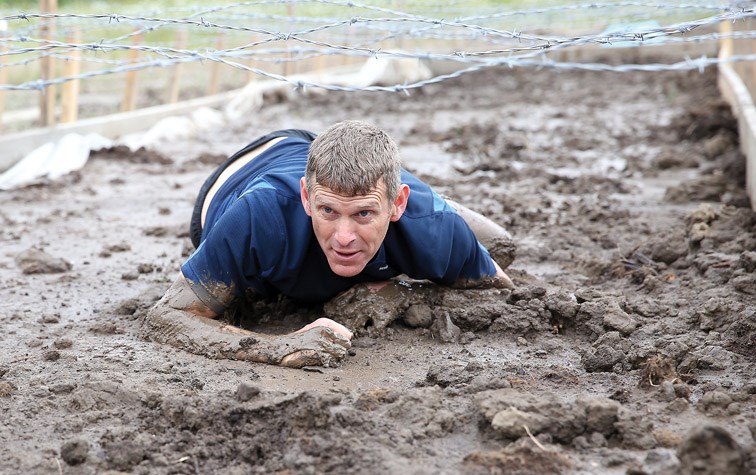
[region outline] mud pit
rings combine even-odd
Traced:
[[[138,473],[754,473],[756,469],[756,216],[746,205],[734,121],[717,94],[715,73],[623,74],[507,70],[467,76],[416,92],[413,96],[333,94],[274,104],[233,130],[212,130],[192,141],[166,143],[160,154],[114,150],[96,155],[81,172],[56,183],[1,194],[0,317],[0,473],[100,473],[108,470]],[[258,135],[278,128],[299,127],[320,131],[334,121],[364,117],[389,130],[400,143],[406,164],[444,193],[508,227],[519,248],[509,271],[518,289],[424,290],[396,311],[401,319],[382,330],[371,317],[340,366],[311,371],[293,370],[239,361],[211,360],[138,338],[139,319],[167,288],[189,248],[186,229],[196,191],[214,165]],[[323,315],[324,310],[281,301],[252,303],[229,318],[280,333]],[[15,258],[32,247],[45,252],[36,267],[55,273],[25,273]],[[336,317],[360,318],[358,309],[345,305],[325,310]],[[249,319],[249,309],[266,310],[268,318]],[[73,265],[55,267],[61,258]]]

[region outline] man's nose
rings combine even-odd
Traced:
[[[354,225],[347,219],[341,219],[337,224],[335,238],[338,244],[343,247],[347,246],[352,243],[355,239]]]

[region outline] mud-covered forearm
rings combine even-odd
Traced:
[[[142,336],[148,340],[170,345],[192,353],[216,359],[232,359],[295,367],[311,365],[323,365],[328,366],[343,358],[350,346],[348,339],[336,335],[329,329],[322,327],[313,328],[303,333],[277,336],[269,336],[252,333],[223,323],[182,310],[172,308],[161,301],[152,308],[143,319],[141,330]]]
[[[143,337],[148,340],[170,345],[193,353],[215,358],[221,358],[228,357],[238,350],[241,341],[245,335],[232,333],[224,329],[225,325],[212,319],[194,314],[188,311],[173,308],[162,300],[148,311],[143,320],[140,331]]]
[[[179,276],[167,291],[159,303],[160,305],[174,309],[187,311],[193,314],[206,317],[213,318],[217,317],[221,309],[213,310],[200,299],[193,289],[189,281],[179,272]],[[223,293],[230,297],[231,289],[226,289]]]

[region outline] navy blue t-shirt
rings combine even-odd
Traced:
[[[301,203],[299,180],[304,175],[310,142],[296,137],[287,137],[258,156],[232,175],[218,190],[207,212],[200,245],[180,269],[200,299],[212,309],[219,312],[230,303],[230,297],[243,295],[248,288],[266,296],[281,294],[306,302],[325,302],[357,283],[385,280],[403,274],[415,279],[427,279],[440,284],[450,284],[462,278],[475,279],[495,274],[495,268],[487,251],[476,239],[468,225],[446,202],[427,185],[403,169],[400,180],[411,188],[407,207],[400,220],[390,223],[386,237],[378,252],[361,273],[352,277],[340,277],[332,271],[313,231],[311,219],[305,212]]]

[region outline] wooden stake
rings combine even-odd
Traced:
[[[250,82],[254,81],[257,79],[257,75],[253,72],[249,71],[247,75],[247,81]],[[257,68],[258,66],[257,61],[253,59],[252,58],[249,62],[249,67],[252,68]],[[251,43],[255,44],[258,40],[257,35],[253,35],[251,39]],[[254,54],[254,49],[250,51]]]
[[[126,81],[123,98],[120,110],[123,112],[134,110],[136,108],[137,94],[137,75],[138,71],[134,70],[126,73]],[[129,63],[133,64],[137,62],[140,52],[140,51],[136,49],[129,50]],[[132,42],[134,46],[141,45],[143,36],[140,34],[133,37]]]
[[[219,83],[220,71],[221,63],[217,61],[213,61],[211,67],[210,78],[208,86],[207,94],[212,95],[217,93],[219,89]],[[217,35],[215,48],[217,52],[225,49],[225,34],[222,32]]]
[[[0,56],[0,84],[6,84],[8,76],[8,67],[1,67],[7,62],[6,56]],[[2,116],[4,111],[5,105],[5,91],[0,89],[0,132],[2,132],[3,128]],[[0,46],[0,54],[8,49],[4,47],[4,46]]]
[[[314,69],[318,78],[322,77],[326,68],[326,57],[324,53],[320,53],[315,58],[315,65]]]
[[[295,74],[296,70],[295,65],[292,61],[292,54],[290,48],[290,44],[288,40],[286,40],[287,53],[286,56],[286,61],[283,62],[283,66],[282,75],[287,77],[292,74]],[[294,6],[290,2],[287,6],[287,13],[290,19],[290,29],[293,29],[294,21]]]
[[[733,51],[733,38],[723,38],[720,42],[720,51],[719,56],[723,59],[728,58],[732,55]],[[727,34],[732,32],[732,25],[730,21],[722,21],[719,25],[719,29],[721,34]]]
[[[173,68],[173,73],[172,73],[167,96],[167,103],[174,103],[178,101],[180,89],[182,72],[183,70],[183,63],[177,63]],[[185,49],[187,45],[188,35],[187,30],[179,30],[177,33],[175,49]]]
[[[43,126],[50,126],[55,124],[55,117],[56,97],[57,89],[55,85],[48,85],[42,92],[40,99],[40,121]],[[55,59],[50,56],[46,56],[41,59],[40,65],[41,67],[40,76],[42,80],[49,80],[54,78],[55,74]],[[41,36],[45,39],[52,39],[55,35],[55,30],[54,19],[47,19],[41,30]],[[43,13],[55,13],[57,10],[57,0],[40,0],[40,11]]]
[[[61,100],[62,104],[61,123],[75,122],[78,117],[78,102],[80,87],[80,79],[65,82],[62,86]],[[79,75],[82,63],[78,60],[81,56],[81,50],[75,49],[68,54],[72,59],[67,60],[64,64],[64,76],[68,77]],[[67,42],[74,44],[80,43],[81,39],[81,32],[75,31],[67,36]]]

